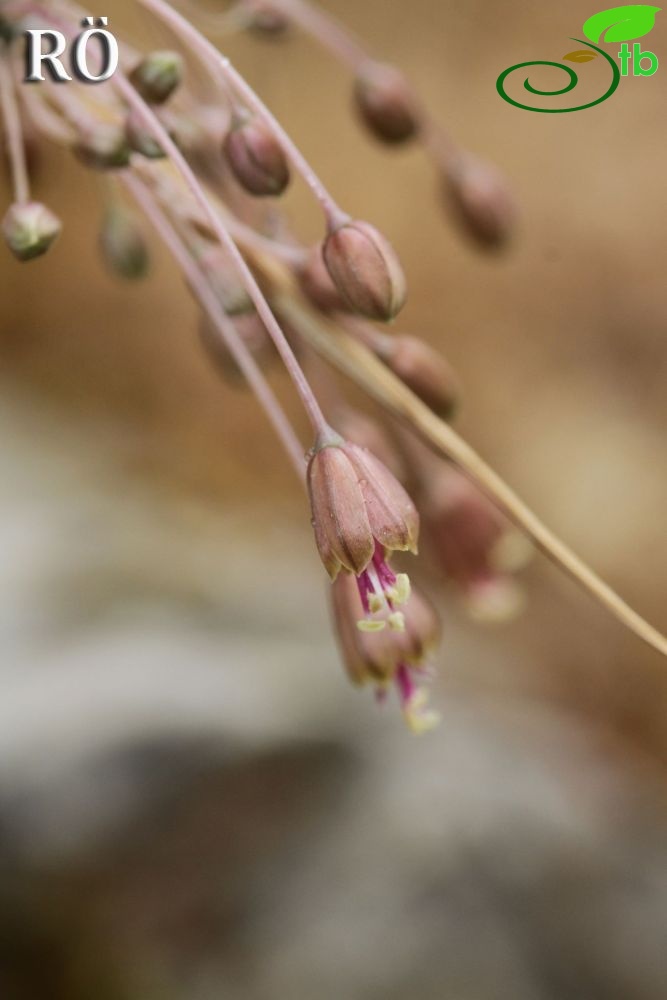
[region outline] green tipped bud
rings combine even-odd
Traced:
[[[123,127],[108,123],[100,123],[81,132],[73,150],[78,158],[88,167],[98,170],[105,170],[122,169],[129,165],[131,152]]]
[[[130,75],[130,80],[137,91],[147,103],[157,105],[165,103],[179,85],[183,76],[183,60],[178,53],[166,50],[153,52],[144,58],[133,70]]]
[[[401,73],[393,67],[374,62],[370,62],[363,67],[355,83],[354,96],[357,109],[363,121],[374,135],[380,140],[388,144],[399,144],[407,142],[415,136],[419,129],[419,111],[416,100],[407,82]]]
[[[144,277],[148,271],[149,255],[143,234],[134,216],[123,205],[113,204],[106,213],[100,234],[100,247],[104,261],[113,273],[125,279],[136,280]]]
[[[43,204],[34,202],[23,204],[13,204],[8,210],[3,220],[1,228],[7,244],[16,258],[21,261],[27,261],[43,255],[49,248],[61,231],[61,221]]]
[[[344,299],[355,312],[374,320],[388,321],[394,318],[404,305],[406,297],[406,282],[400,263],[393,248],[377,229],[368,223],[349,219],[330,232],[324,243],[323,254],[325,263],[334,284]]]
[[[236,123],[225,138],[223,149],[228,164],[236,179],[246,191],[256,196],[280,196],[289,184],[290,176],[288,163],[282,148],[270,128],[257,118],[250,118]]]

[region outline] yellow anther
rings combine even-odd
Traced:
[[[411,586],[409,576],[403,573],[397,575],[396,582],[394,588],[396,595],[394,599],[395,603],[400,604],[404,604],[409,600],[411,593]]]
[[[360,632],[372,633],[381,631],[385,628],[387,624],[385,620],[379,620],[364,619],[357,621],[357,627]]]
[[[395,612],[388,617],[387,622],[390,628],[395,631],[401,632],[405,632],[405,616],[400,612]]]
[[[370,594],[368,600],[369,608],[371,613],[376,613],[380,612],[383,608],[384,604],[383,599],[379,595],[375,594]]]
[[[441,715],[436,711],[427,709],[428,695],[422,690],[418,690],[403,708],[404,718],[409,729],[416,735],[422,735],[436,728],[441,723]]]

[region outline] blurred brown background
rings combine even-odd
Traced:
[[[156,251],[151,278],[141,285],[122,285],[105,275],[96,254],[100,182],[62,153],[47,151],[36,190],[67,222],[56,251],[26,268],[0,259],[1,452],[0,503],[0,986],[7,1000],[41,998],[294,998],[504,1000],[657,1000],[665,995],[667,686],[666,666],[539,557],[526,574],[529,606],[522,620],[500,629],[479,630],[443,595],[446,636],[434,698],[443,709],[443,727],[419,742],[346,685],[328,629],[322,574],[312,547],[306,505],[253,399],[222,384],[198,349],[194,307],[164,253]],[[400,323],[444,349],[466,387],[460,429],[550,525],[650,620],[665,629],[666,544],[667,298],[664,281],[667,145],[662,124],[667,62],[652,79],[627,78],[612,99],[588,112],[554,116],[523,113],[498,99],[494,82],[501,69],[527,59],[559,59],[594,10],[585,5],[381,0],[328,0],[324,5],[367,39],[377,54],[402,66],[431,107],[464,145],[498,164],[511,181],[521,207],[521,228],[511,252],[495,260],[475,254],[446,223],[431,168],[419,151],[387,152],[363,135],[349,111],[349,75],[299,34],[272,44],[249,38],[231,39],[228,53],[274,110],[347,210],[380,225],[399,249],[409,277],[410,299]],[[315,238],[320,220],[305,191],[290,194],[290,208],[301,235]],[[167,38],[119,2],[111,28],[128,15],[154,46]],[[646,46],[667,59],[667,28],[659,15]]]

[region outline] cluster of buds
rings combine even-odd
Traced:
[[[75,79],[63,86],[48,79],[30,88],[21,82],[21,32],[34,21],[34,6],[27,0],[4,0],[0,34],[0,78],[5,145],[14,194],[1,228],[13,256],[24,262],[46,253],[61,229],[53,211],[33,199],[25,136],[34,134],[70,149],[85,167],[106,173],[108,198],[98,241],[106,264],[119,277],[136,280],[148,273],[149,255],[138,208],[171,252],[201,310],[200,336],[205,349],[222,372],[252,387],[308,489],[316,546],[330,579],[333,620],[348,675],[355,685],[374,685],[380,699],[393,687],[409,727],[419,733],[435,725],[438,715],[427,708],[425,684],[432,676],[428,661],[440,641],[440,625],[432,604],[413,587],[399,560],[416,556],[420,516],[404,485],[413,479],[430,547],[444,570],[470,596],[496,581],[493,559],[504,529],[492,508],[439,457],[426,478],[411,460],[421,447],[408,430],[362,415],[337,401],[338,429],[333,431],[304,373],[335,325],[374,355],[375,378],[398,380],[441,419],[451,420],[459,397],[458,381],[438,351],[416,337],[375,325],[394,323],[405,303],[407,284],[398,256],[379,228],[342,210],[280,124],[211,41],[165,0],[135,0],[174,38],[175,49],[142,52],[123,40],[119,72],[93,88]],[[220,15],[219,28],[254,31],[269,39],[299,27],[353,69],[352,96],[358,118],[374,137],[387,145],[420,144],[436,163],[453,215],[480,245],[499,247],[513,229],[513,206],[497,173],[459,150],[428,113],[400,71],[370,58],[360,42],[304,0],[239,0],[233,11]],[[278,202],[296,175],[306,182],[323,211],[322,235],[313,247],[299,242]],[[280,356],[312,423],[315,443],[308,455],[264,377],[263,365]],[[67,0],[41,0],[40,27],[48,27],[48,19],[70,39],[77,33],[79,9]],[[327,400],[337,399],[338,386],[320,360],[319,379]],[[194,65],[197,87],[187,78]]]

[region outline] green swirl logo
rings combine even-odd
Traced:
[[[640,44],[635,41],[631,50],[627,42],[644,36],[652,30],[656,15],[662,8],[645,5],[625,5],[603,11],[590,17],[583,26],[583,32],[588,40],[573,38],[572,40],[586,46],[562,56],[564,60],[577,63],[588,63],[600,56],[608,63],[612,73],[610,85],[603,95],[594,100],[571,107],[534,107],[510,96],[505,89],[506,80],[513,73],[537,66],[554,67],[566,73],[568,80],[567,84],[559,89],[543,90],[533,86],[527,76],[522,84],[527,93],[540,97],[556,97],[572,92],[580,81],[576,71],[562,62],[536,60],[519,63],[503,71],[496,81],[496,89],[502,99],[517,108],[538,113],[558,114],[584,110],[595,106],[607,100],[618,88],[622,76],[628,76],[632,64],[632,75],[643,77],[655,75],[659,64],[658,58],[654,53],[642,49]],[[618,61],[596,43],[602,41],[607,43],[622,42],[621,50],[617,54]]]

